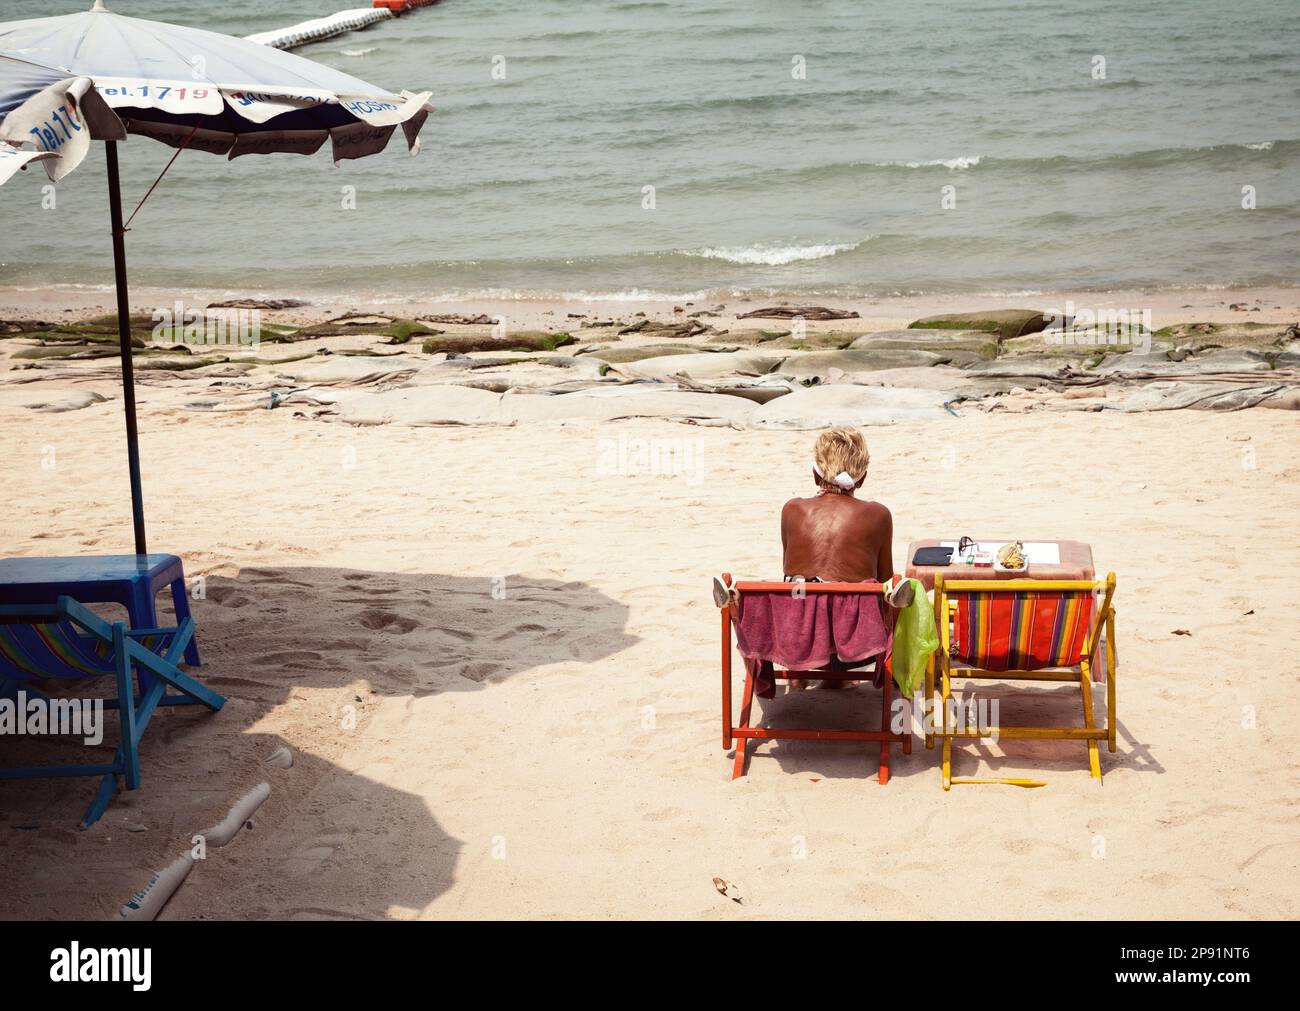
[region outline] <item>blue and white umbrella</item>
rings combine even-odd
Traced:
[[[24,149],[0,156],[0,183],[5,179],[5,158],[24,162],[43,158],[54,176],[65,174],[84,156],[86,137],[72,127],[67,116],[34,122],[41,108],[53,115],[50,97],[33,105],[33,71],[16,66],[21,62],[61,76],[41,88],[63,88],[85,116],[95,109],[90,138],[105,140],[136,552],[146,551],[138,450],[123,223],[116,143],[128,133],[152,138],[179,149],[194,149],[232,157],[279,152],[314,154],[329,140],[335,161],[364,157],[383,150],[399,126],[413,154],[418,148],[418,135],[431,109],[430,93],[392,92],[288,52],[222,34],[118,15],[96,0],[92,9],[83,13],[0,23],[0,50],[14,65],[12,79],[0,72],[0,150]],[[95,93],[120,121],[115,129],[92,97],[86,79],[93,81]]]
[[[126,137],[124,126],[99,95],[89,78],[71,76],[66,72],[0,51],[0,138],[7,138],[8,142],[0,141],[0,185],[32,162],[42,162],[51,180],[56,181],[74,169],[88,153],[91,140],[120,140]]]
[[[281,152],[312,154],[330,140],[335,160],[364,157],[382,150],[400,125],[412,150],[430,110],[429,93],[392,92],[304,58],[237,37],[120,15],[107,10],[101,0],[88,12],[0,24],[0,51],[93,80],[100,95],[118,113],[130,133],[144,135],[172,145],[236,157],[247,154]]]

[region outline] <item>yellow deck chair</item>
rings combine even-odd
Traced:
[[[999,783],[1029,787],[1046,785],[1038,779],[953,779],[950,772],[952,742],[994,736],[1007,739],[1086,740],[1092,777],[1101,780],[1098,741],[1106,739],[1109,752],[1116,752],[1116,651],[1114,597],[1116,578],[1112,571],[1103,582],[1064,580],[945,580],[942,574],[936,575],[934,604],[941,645],[926,673],[926,699],[934,698],[936,665],[942,693],[925,745],[932,750],[936,736],[942,740],[941,782],[945,791],[954,783],[982,784]],[[948,704],[956,678],[1013,681],[1077,682],[1080,687],[1084,727],[958,727]],[[1095,726],[1091,677],[1105,633],[1104,662],[1106,666],[1107,706],[1105,727]]]

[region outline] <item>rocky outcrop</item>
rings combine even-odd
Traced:
[[[952,416],[945,407],[945,396],[938,391],[903,388],[866,387],[850,385],[826,385],[799,390],[756,409],[747,418],[746,427],[758,429],[810,430],[840,425],[864,427],[912,421],[952,421]]]
[[[689,346],[675,345],[630,345],[621,347],[595,347],[577,352],[578,356],[591,355],[611,364],[621,364],[632,363],[652,358],[672,355],[699,354],[706,353],[701,349]]]
[[[497,322],[494,318],[484,314],[473,315],[455,314],[427,314],[419,317],[420,322],[459,325],[493,325]]]
[[[813,350],[839,350],[850,346],[861,336],[857,333],[833,332],[805,332],[803,336],[798,336],[790,331],[734,330],[708,338],[708,343],[733,344],[772,350],[808,351]]]
[[[915,321],[909,325],[909,329],[935,330],[971,330],[997,333],[1002,340],[1042,331],[1053,317],[1040,310],[1018,309],[1008,309],[945,314],[928,317]]]
[[[860,318],[859,313],[855,311],[834,309],[818,306],[799,306],[781,305],[736,314],[735,319],[760,318],[789,319],[800,318],[806,320],[835,320]]]
[[[478,335],[466,334],[440,334],[424,341],[421,350],[427,355],[441,352],[466,353],[489,351],[551,351],[574,343],[574,338],[569,333],[553,334],[537,331],[520,331],[499,336],[491,334]]]
[[[678,322],[664,322],[647,319],[642,319],[635,323],[624,327],[617,332],[619,336],[634,334],[648,337],[681,339],[690,338],[706,334],[719,334],[713,327],[701,323],[696,319],[689,319]]]
[[[955,352],[968,352],[979,358],[990,359],[997,356],[999,349],[998,340],[985,331],[965,330],[944,330],[922,331],[908,329],[872,332],[860,335],[848,346],[854,349],[884,349],[923,350],[945,355]]]
[[[1282,385],[1266,383],[1246,385],[1232,382],[1159,381],[1121,392],[1110,391],[1103,403],[1104,409],[1128,412],[1144,412],[1186,409],[1221,411],[1235,411],[1263,404],[1283,390]]]
[[[1293,340],[1300,339],[1300,323],[1283,324],[1250,322],[1219,324],[1200,322],[1178,324],[1162,328],[1155,332],[1154,337],[1194,351],[1216,348],[1241,347],[1263,349],[1283,346]]]
[[[857,373],[888,369],[936,365],[945,361],[944,356],[927,351],[885,348],[811,352],[789,356],[775,369],[782,374],[800,377],[812,376],[825,377],[834,369],[846,373]]]
[[[207,308],[231,308],[275,311],[309,306],[311,303],[301,300],[289,298],[281,299],[266,299],[238,298],[229,300],[208,303]]]
[[[767,355],[757,352],[738,351],[700,354],[661,356],[630,363],[612,364],[609,371],[629,378],[666,380],[678,374],[694,380],[713,379],[726,376],[760,376],[771,372],[785,359],[783,355]]]

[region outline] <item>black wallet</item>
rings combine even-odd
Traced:
[[[918,566],[945,566],[952,560],[953,548],[949,546],[918,547],[912,560],[912,564]]]

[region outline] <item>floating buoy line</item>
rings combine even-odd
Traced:
[[[347,9],[325,17],[309,20],[284,28],[245,36],[246,40],[256,42],[277,49],[287,50],[367,28],[376,23],[393,19],[411,10],[435,4],[439,0],[373,0],[373,5],[369,7]]]

